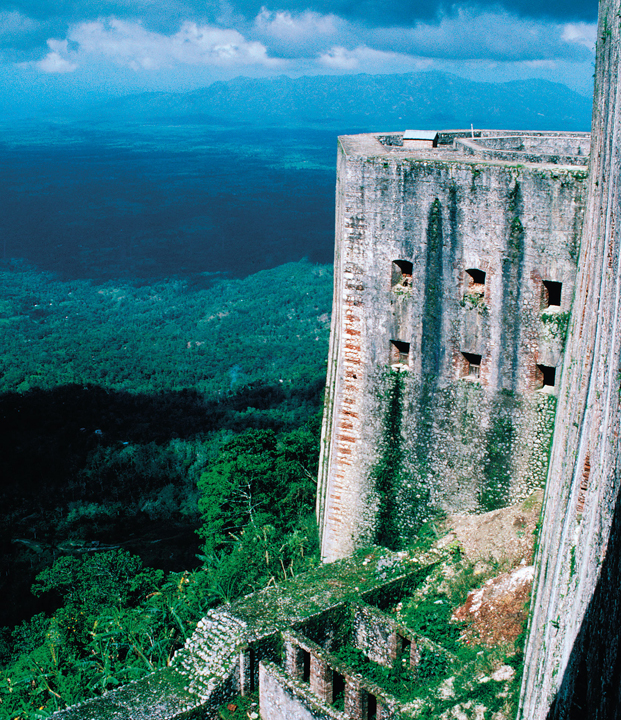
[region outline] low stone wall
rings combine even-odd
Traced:
[[[365,720],[368,716],[368,710],[370,699],[376,704],[376,720],[400,720],[402,703],[366,677],[358,673],[333,655],[298,633],[290,631],[283,633],[285,648],[285,671],[287,675],[309,689],[315,699],[330,706],[335,700],[335,677],[339,677],[343,684],[344,702],[344,713],[349,720]],[[310,659],[307,680],[304,676],[305,655]]]
[[[390,668],[399,655],[408,649],[410,656],[410,667],[415,667],[418,663],[418,653],[416,636],[376,608],[366,605],[358,604],[353,607],[354,617],[353,622],[354,626],[353,643],[358,649],[362,650],[371,661]]]
[[[215,712],[216,708],[210,703],[201,703],[196,696],[184,690],[185,679],[181,674],[171,669],[165,669],[106,693],[103,697],[94,698],[52,715],[56,720],[178,720],[203,719],[216,717]]]
[[[567,138],[563,136],[543,138],[527,136],[510,136],[483,138],[478,140],[465,137],[454,140],[456,148],[467,155],[471,155],[488,160],[499,160],[507,162],[537,164],[541,163],[558,165],[577,166],[584,166],[587,160],[589,152],[589,137],[586,133],[583,138]]]
[[[261,663],[259,667],[260,697],[260,712],[262,720],[348,720],[347,715],[331,707],[318,704],[316,699],[310,691],[309,687],[289,677],[275,665],[271,663]]]
[[[385,603],[397,601],[436,558],[432,555],[415,557],[393,553],[382,548],[374,548],[364,556],[344,560],[315,570],[274,587],[267,588],[210,611],[198,624],[196,629],[183,648],[176,653],[171,666],[98,697],[54,714],[60,720],[187,720],[192,719],[217,720],[220,705],[239,694],[246,695],[258,689],[260,663],[280,662],[282,655],[282,630],[293,627],[307,630],[329,648],[342,636],[340,630],[344,624],[352,625],[349,602],[374,598]],[[317,657],[324,651],[315,644],[318,649]]]
[[[344,633],[348,633],[351,628],[351,611],[347,603],[342,603],[310,618],[300,623],[295,624],[292,629],[298,632],[324,649],[329,651],[338,647],[342,640]]]

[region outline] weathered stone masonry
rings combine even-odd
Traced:
[[[583,213],[589,138],[588,134],[510,133],[482,131],[475,134],[441,132],[437,148],[406,147],[400,134],[348,136],[340,138],[338,163],[334,302],[318,496],[323,558],[329,561],[375,541],[395,548],[409,539],[423,521],[437,510],[488,510],[521,498],[544,482],[554,416],[555,396],[572,298]]]
[[[621,488],[619,435],[621,428],[621,205],[619,180],[621,175],[621,106],[619,75],[621,59],[620,0],[601,0],[599,18],[589,192],[573,312],[559,396],[559,406],[544,507],[544,521],[540,539],[520,714],[521,720],[571,720],[619,718],[621,711]]]
[[[335,296],[318,505],[323,524],[324,555],[331,559],[379,532],[398,542],[416,519],[407,485],[414,478],[425,507],[458,505],[477,508],[518,495],[544,476],[555,395],[560,399],[545,500],[519,720],[601,720],[619,717],[621,705],[621,476],[619,470],[621,419],[621,199],[621,121],[618,71],[621,63],[621,0],[601,0],[589,193],[570,328],[561,379],[559,373],[580,234],[587,142],[585,135],[560,135],[439,134],[439,149],[404,150],[400,134],[342,139],[339,160]],[[209,613],[169,668],[55,715],[66,720],[216,718],[218,703],[259,686],[264,720],[363,720],[408,717],[412,712],[340,662],[333,654],[346,613],[355,620],[347,641],[382,665],[404,650],[413,669],[425,642],[384,614],[381,596],[406,592],[410,575],[423,560],[376,550],[367,556],[342,560]],[[343,710],[328,702],[343,691]],[[485,481],[500,478],[500,496]],[[405,525],[390,524],[401,512]]]

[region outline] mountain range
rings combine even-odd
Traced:
[[[121,120],[172,119],[220,124],[286,125],[291,126],[317,125],[338,128],[342,131],[384,131],[409,128],[434,129],[465,127],[520,129],[585,131],[590,129],[592,98],[579,94],[562,84],[536,79],[496,83],[478,82],[435,71],[429,72],[383,75],[359,75],[256,78],[240,77],[186,93],[154,92],[126,96],[108,102],[97,109],[97,115]]]

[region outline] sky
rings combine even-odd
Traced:
[[[591,91],[597,12],[596,0],[516,0],[445,3],[437,0],[103,0],[0,0],[0,112],[61,108],[96,102],[111,96],[147,91],[186,91],[238,76],[299,75],[408,72],[438,70],[484,81],[500,81],[536,77],[561,82],[586,95]]]

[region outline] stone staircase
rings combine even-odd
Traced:
[[[212,610],[199,622],[194,633],[186,642],[184,647],[175,654],[173,666],[187,681],[185,688],[188,692],[199,696],[203,702],[208,700],[212,693],[229,678],[237,660],[240,647],[245,644],[247,637],[247,623],[232,614],[229,607]]]

